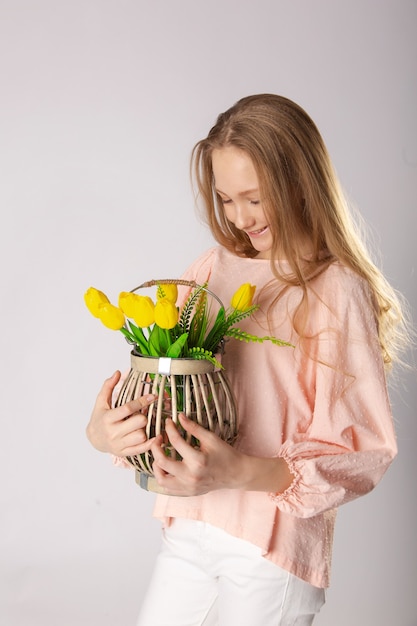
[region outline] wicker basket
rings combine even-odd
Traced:
[[[156,400],[142,412],[148,417],[146,432],[149,439],[162,433],[166,455],[180,461],[176,452],[169,443],[165,433],[165,419],[169,416],[177,425],[179,413],[183,413],[190,419],[219,436],[224,441],[232,443],[237,435],[237,414],[235,401],[224,371],[217,369],[210,361],[187,358],[159,358],[139,355],[134,350],[131,354],[131,367],[116,400],[115,406],[119,406],[131,400],[151,393],[157,396]],[[126,457],[127,461],[134,467],[137,473],[136,479],[140,486],[151,491],[160,491],[153,475],[152,464],[153,460],[152,453],[148,451],[140,455]],[[187,281],[151,281],[137,288],[148,287],[157,284],[172,282],[193,287],[199,286]],[[198,442],[184,432],[183,436],[192,446],[198,446]]]

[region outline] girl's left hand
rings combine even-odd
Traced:
[[[199,495],[221,488],[233,488],[238,486],[235,478],[242,454],[226,443],[213,433],[205,429],[182,414],[179,417],[182,426],[188,433],[199,440],[201,446],[197,449],[193,447],[184,440],[171,419],[167,419],[165,423],[166,433],[171,444],[181,457],[182,461],[173,460],[166,456],[162,447],[162,436],[156,437],[151,449],[154,457],[153,470],[158,484],[170,495],[192,496]]]
[[[198,449],[188,444],[179,433],[174,423],[169,419],[165,421],[166,433],[171,444],[181,457],[182,461],[173,460],[166,456],[162,447],[162,435],[155,438],[151,448],[154,458],[153,469],[156,480],[167,495],[195,496],[219,489],[239,489],[270,492],[282,492],[290,485],[294,478],[285,460],[279,457],[273,458],[254,457],[244,454],[222,440],[215,434],[205,429],[182,414],[178,416],[182,427],[201,443]]]

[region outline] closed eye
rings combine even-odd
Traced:
[[[233,203],[233,200],[229,198],[224,198],[220,196],[218,196],[220,201],[223,205]],[[249,204],[250,204],[254,206],[261,204],[259,200],[248,200]]]
[[[228,204],[232,203],[232,200],[229,198],[225,198],[218,195],[218,197],[221,203],[224,204]]]

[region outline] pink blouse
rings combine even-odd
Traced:
[[[361,278],[338,263],[333,264],[315,280],[309,292],[308,330],[312,338],[309,349],[315,358],[308,357],[299,347],[291,323],[291,315],[300,300],[300,289],[295,287],[288,290],[275,307],[271,330],[267,325],[265,313],[272,294],[260,291],[273,277],[268,260],[240,258],[218,246],[206,252],[189,269],[183,277],[202,283],[208,280],[210,289],[228,306],[232,295],[241,284],[248,282],[257,286],[260,309],[257,313],[239,324],[240,328],[257,335],[274,335],[294,344],[296,348],[228,340],[222,361],[237,400],[239,419],[239,435],[236,446],[249,455],[285,458],[295,478],[287,491],[279,494],[233,490],[219,490],[195,497],[157,496],[154,515],[168,524],[176,517],[206,521],[260,547],[265,557],[288,571],[318,587],[328,587],[336,510],[338,506],[367,493],[378,483],[397,452],[396,442],[381,355],[368,286]]]

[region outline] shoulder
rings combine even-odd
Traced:
[[[355,324],[370,326],[375,326],[375,310],[374,301],[371,289],[367,281],[351,269],[336,261],[312,282],[309,292],[309,312],[314,318],[317,314],[316,321],[320,320],[331,325],[337,320],[345,329]]]
[[[326,302],[331,303],[338,299],[342,301],[348,301],[353,297],[364,298],[362,299],[369,300],[371,296],[371,291],[367,281],[350,268],[337,261],[333,263],[312,282],[311,289],[316,293]]]
[[[206,250],[193,261],[185,271],[182,277],[187,280],[193,280],[199,283],[207,282],[210,278],[216,265],[224,263],[226,257],[232,254],[220,246],[214,246]]]
[[[207,282],[210,277],[217,253],[217,247],[212,247],[207,250],[197,257],[188,267],[182,275],[183,280],[194,281],[201,284]]]

